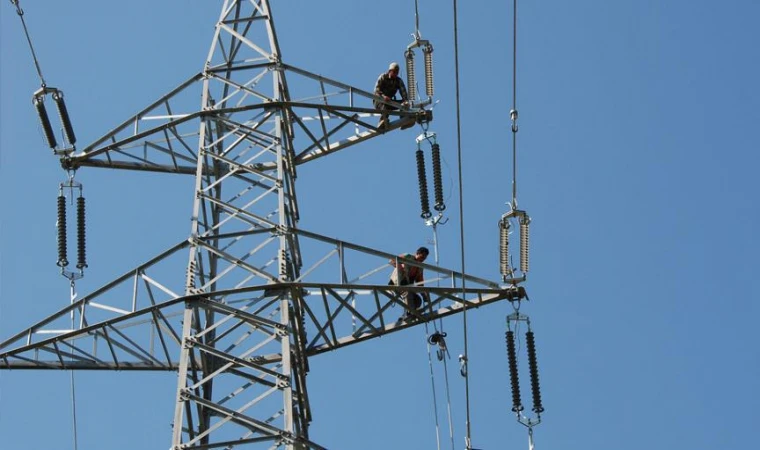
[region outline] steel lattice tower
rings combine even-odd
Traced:
[[[295,186],[297,167],[379,135],[372,93],[288,65],[283,61],[268,0],[225,0],[204,69],[78,153],[63,158],[64,168],[94,167],[149,171],[196,176],[191,236],[0,344],[0,369],[134,370],[173,371],[179,373],[171,448],[254,448],[323,449],[308,438],[311,411],[305,378],[309,357],[472,308],[521,295],[516,279],[500,284],[420,262],[431,280],[445,280],[449,287],[403,287],[404,291],[427,292],[431,300],[417,321],[397,323],[389,307],[403,304],[398,287],[387,285],[388,263],[393,254],[319,235],[299,228],[299,212]],[[432,113],[419,106],[393,112],[389,130],[432,120]],[[198,88],[203,99],[197,108]]]

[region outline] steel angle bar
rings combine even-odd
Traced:
[[[285,432],[262,421],[257,420],[237,411],[222,406],[207,400],[197,395],[185,391],[181,394],[189,400],[198,404],[215,412],[220,416],[229,418],[232,422],[252,430],[274,436],[278,436]],[[194,441],[190,441],[186,445],[191,446]]]
[[[103,168],[123,170],[140,171],[148,172],[169,173],[183,175],[195,175],[197,171],[196,166],[180,166],[176,168],[174,166],[157,164],[147,165],[137,163],[90,159],[77,161],[78,167],[84,167]]]
[[[255,159],[255,155],[244,162],[238,162],[221,155],[213,153],[209,153],[208,156],[213,159],[217,160],[226,164],[234,169],[241,170],[268,180],[272,182],[277,182],[277,178],[265,172],[256,169],[254,164],[249,163]],[[219,183],[229,175],[224,175],[212,185],[205,188],[207,189],[214,186]],[[263,188],[268,187],[261,182],[252,181],[251,183]]]
[[[230,392],[226,395],[217,401],[218,404],[223,405],[239,396],[244,393],[249,389],[253,387],[259,383],[253,382],[247,382]],[[270,388],[251,400],[248,404],[249,405],[253,406],[276,390],[277,390],[277,386],[270,386]],[[277,364],[277,368],[281,368],[281,364]]]
[[[301,273],[299,277],[293,281],[299,282],[314,270],[321,266],[325,262],[333,256],[338,253],[338,249],[331,249],[331,251],[329,252],[305,271]]]
[[[124,315],[128,314],[134,311],[129,311],[97,303],[97,302],[92,301],[87,305],[93,308],[99,309],[119,314]]]
[[[57,351],[64,356],[70,359],[74,359],[91,362],[103,363],[104,361],[97,357],[97,347],[94,347],[92,352],[86,351],[73,343],[77,340],[72,338],[69,342],[64,340],[58,342],[54,341],[53,343]],[[70,352],[61,351],[60,347],[58,346],[59,342],[63,346],[69,348]],[[44,348],[40,348],[40,350],[48,350]]]
[[[251,225],[258,225],[271,227],[277,225],[277,224],[242,208],[235,207],[223,201],[205,194],[198,193],[199,197],[209,203],[222,207],[229,216],[226,220],[234,218],[242,221]],[[264,197],[263,195],[270,194],[276,189],[271,191],[264,194],[250,203],[243,207],[249,207],[257,201]],[[222,222],[220,222],[217,226],[221,226]],[[207,226],[211,230],[215,229]],[[244,220],[247,218],[250,220]]]
[[[325,149],[320,142],[324,141],[329,149],[329,137],[324,126],[324,121],[322,121],[322,125],[323,137],[319,139],[315,136],[297,115],[292,116],[301,129],[306,133],[308,137],[314,143],[308,148],[318,147],[320,151],[325,151]],[[320,108],[320,113],[322,110]],[[341,123],[341,128],[343,125]]]
[[[341,82],[304,70],[292,65],[282,63],[281,66],[287,72],[292,72],[310,79],[352,92],[358,94],[371,100],[375,98],[374,94]]]
[[[96,147],[112,137],[119,132],[123,130],[135,121],[162,103],[167,101],[192,84],[202,79],[203,77],[203,73],[197,73],[174,89],[151,104],[97,140],[82,150],[81,154],[87,154]]]
[[[159,365],[164,365],[164,363],[159,360],[142,347],[142,345],[137,343],[119,330],[109,325],[104,325],[104,330],[109,328],[121,338],[132,346],[131,348],[123,344],[112,337],[110,337],[112,343],[122,350],[138,359],[146,359],[154,362]],[[98,334],[97,330],[93,333]]]
[[[381,257],[389,260],[397,258],[396,255],[345,241],[342,241],[302,229],[291,229],[293,233],[303,237],[329,243],[335,245],[342,245],[344,248],[375,256]],[[414,261],[408,261],[409,265],[425,269],[428,272],[432,271],[436,273],[447,274],[460,279],[464,278],[465,280],[495,289],[502,290],[501,286],[497,283],[487,280],[430,264],[422,263]]]
[[[116,343],[105,331],[108,326],[116,332],[119,333],[115,326],[149,313],[154,310],[168,307],[180,302],[189,300],[186,298],[172,300],[168,302],[114,318],[97,324],[87,326],[69,333],[46,339],[34,343],[30,343],[6,352],[0,353],[0,357],[22,353],[50,345],[54,342],[61,342],[71,340],[84,339],[89,337],[98,335],[104,339],[109,343]]]
[[[332,341],[325,334],[325,330],[329,328],[333,341],[337,341],[337,336],[333,324],[333,320],[340,312],[340,310],[344,307],[341,305],[331,314],[330,309],[324,289],[321,289],[320,295],[322,299],[326,317],[324,324],[318,319],[307,309],[317,329],[318,336],[313,339],[306,347],[311,347],[318,340],[319,336],[323,336],[325,338],[325,342],[329,343]]]
[[[262,147],[268,148],[277,140],[276,136],[261,129],[264,125],[268,124],[270,119],[277,114],[278,109],[269,105],[260,104],[258,105],[244,106],[219,109],[207,114],[217,120],[232,134],[248,140],[255,145]],[[262,113],[245,122],[237,121],[230,118],[233,114],[251,111],[255,109],[262,109]],[[263,119],[259,121],[252,121],[262,115]],[[224,152],[226,154],[236,146],[231,146],[230,149]]]
[[[166,154],[170,156],[172,160],[173,167],[178,168],[179,166],[177,159],[190,164],[197,162],[194,154],[192,158],[183,154],[177,152],[170,148],[166,148],[162,147],[154,142],[150,141],[147,141],[143,144],[148,147],[149,147],[157,152]],[[167,141],[167,144],[170,145],[170,142]],[[166,133],[167,129],[162,132]]]
[[[166,294],[173,298],[177,298],[182,295],[176,293],[150,277],[143,271],[139,276],[146,284],[147,289],[150,291],[150,286],[154,286]],[[151,297],[152,299],[152,292]]]
[[[311,308],[307,303],[308,302],[303,301],[301,306],[310,318],[313,324],[315,325],[318,336],[317,336],[305,347],[310,347],[319,340],[320,335],[324,341],[329,344],[330,340],[324,331],[325,327],[320,327],[320,322],[315,315]]]
[[[348,94],[351,92],[348,90],[343,90],[329,93],[324,90],[324,86],[321,86],[321,94],[304,97],[300,97],[295,99],[291,99],[291,101],[299,103],[306,103],[310,102],[314,100],[325,100],[319,103],[324,106],[328,106],[331,104],[327,102],[328,98],[336,97]],[[328,119],[330,118],[328,115]]]
[[[390,295],[387,291],[375,290],[373,298],[374,296],[377,312],[367,319],[370,322],[374,322],[375,320],[379,320],[381,325],[380,329],[385,329],[385,323],[383,315],[389,308],[398,304],[405,308],[405,304],[397,300],[397,295]],[[352,332],[352,336],[358,336],[364,334],[368,327],[366,326],[362,326]],[[380,303],[380,298],[378,294],[383,294],[388,298],[382,306]],[[379,329],[375,327],[371,327],[374,331],[379,331]]]
[[[271,100],[270,97],[251,88],[251,86],[256,86],[260,80],[269,73],[269,66],[268,66],[258,74],[244,84],[237,83],[231,79],[219,76],[216,72],[212,71],[208,72],[209,78],[215,80],[224,85],[236,88],[225,97],[220,99],[215,105],[224,105],[237,94],[242,92],[243,94],[241,99],[239,99],[237,105],[239,106],[244,99],[248,96],[254,96],[260,100],[267,101]]]
[[[250,351],[240,357],[234,356],[210,346],[194,341],[193,346],[200,352],[212,355],[227,362],[221,369],[223,371],[233,366],[241,367],[260,372],[273,378],[279,381],[289,381],[289,376],[255,363],[255,358],[246,359],[247,354],[251,353]],[[270,382],[265,379],[251,375],[264,384],[271,386],[277,385],[276,383]],[[215,369],[214,374],[220,372]],[[198,384],[203,384],[200,380]],[[206,379],[211,378],[208,375]]]
[[[152,311],[153,322],[155,325],[155,329],[157,333],[163,352],[167,362],[171,363],[171,358],[167,344],[166,340],[162,331],[162,326],[158,312]],[[179,345],[181,343],[177,340],[174,342]],[[173,332],[169,334],[173,334]]]
[[[250,324],[254,324],[260,327],[265,327],[280,331],[286,331],[287,327],[281,323],[248,313],[242,310],[228,306],[218,302],[210,301],[206,301],[206,308],[228,316],[237,318]]]
[[[326,127],[323,126],[323,137],[318,140],[314,140],[313,143],[300,152],[296,154],[295,161],[297,163],[303,158],[318,148],[324,152],[328,151],[332,147],[329,143],[329,139],[347,125],[354,123],[368,127],[371,125],[363,123],[360,121],[349,120],[342,116],[343,121],[328,131],[327,131]],[[327,145],[327,149],[324,148],[322,144],[319,143],[324,140]],[[324,125],[323,121],[322,125]]]
[[[378,331],[362,314],[353,307],[348,300],[343,298],[339,295],[331,288],[326,288],[327,292],[335,299],[344,307],[351,312],[352,316],[356,317],[365,324],[365,326],[370,328],[374,331]],[[353,291],[350,291],[349,296],[353,295]]]
[[[146,161],[148,160],[126,152],[126,150],[145,146],[138,142],[144,138],[168,130],[177,136],[176,127],[177,126],[208,114],[204,112],[194,112],[161,125],[150,128],[144,131],[135,133],[118,141],[114,137],[110,145],[92,150],[89,153],[73,155],[68,162],[71,166],[79,166],[83,165],[82,161],[87,160],[105,153],[107,154],[112,153],[119,154],[140,161]],[[190,134],[189,136],[196,134]]]
[[[263,49],[255,44],[244,36],[239,33],[234,29],[230,27],[223,22],[219,22],[219,27],[223,29],[236,38],[240,41],[244,43],[250,48],[261,54],[262,57],[267,58],[271,58],[271,53]]]
[[[269,333],[257,327],[251,329],[244,332],[236,342],[228,346],[223,350],[226,352],[230,352],[240,345],[256,331],[266,335],[266,338],[260,341],[254,346],[247,349],[245,354],[251,354],[268,345],[277,339],[277,334]],[[244,324],[244,322],[239,322],[230,328],[233,330]],[[266,358],[263,362],[272,362],[267,359]]]
[[[222,279],[238,267],[234,264],[230,264],[224,269],[222,271],[218,272],[216,276],[203,283],[198,289],[204,291],[209,288]],[[251,256],[255,254],[255,251],[251,251],[240,258],[241,261],[245,261]],[[253,278],[259,275],[252,274],[245,280],[249,281]],[[268,240],[264,243],[270,243],[273,239]],[[263,268],[259,267],[258,270],[263,271]]]
[[[111,143],[103,147],[96,148],[92,145],[86,149],[87,151],[72,156],[67,163],[73,167],[77,167],[83,165],[83,161],[88,160],[94,157],[102,154],[112,152],[140,160],[141,158],[124,152],[122,147],[129,148],[128,145],[146,137],[165,130],[174,128],[178,125],[188,122],[197,118],[205,118],[212,117],[224,121],[223,115],[258,109],[270,109],[280,107],[281,102],[272,102],[274,103],[249,105],[238,107],[199,111],[188,114],[182,117],[129,136],[117,141],[115,135],[111,135],[98,142],[99,144],[108,139],[111,139]],[[236,121],[231,123],[241,126]],[[255,131],[251,129],[248,131]]]
[[[392,323],[378,329],[378,333],[365,332],[366,328],[359,334],[359,330],[353,334],[347,335],[338,339],[333,342],[328,341],[324,344],[320,345],[309,345],[307,348],[307,355],[312,356],[384,335],[396,331],[425,323],[429,321],[444,317],[461,312],[463,308],[461,303],[457,303],[449,307],[446,307],[436,310],[431,314],[421,314],[420,320],[410,321],[399,323]],[[474,301],[468,301],[468,308],[477,308],[507,298],[506,294],[478,294],[478,300]]]
[[[356,282],[360,281],[380,271],[389,269],[388,268],[388,264],[386,263],[371,270],[353,279],[348,282],[350,284],[356,284]]]
[[[126,273],[73,303],[68,305],[54,314],[38,322],[27,329],[0,343],[0,349],[5,348],[24,337],[31,337],[44,326],[62,317],[67,316],[73,311],[80,310],[84,316],[84,306],[92,301],[92,299],[97,298],[109,291],[123,282],[131,279],[136,271],[140,271],[157,263],[170,256],[180,249],[186,248],[189,244],[188,240],[184,240],[137,267],[128,271]]]
[[[191,448],[199,450],[211,450],[220,448],[231,449],[237,446],[244,446],[250,444],[255,444],[272,441],[276,438],[269,436],[263,436],[265,437],[247,438],[242,438],[237,440],[221,441],[205,444],[197,443]]]
[[[199,439],[202,438],[219,428],[231,420],[230,416],[222,418],[196,437]],[[277,389],[275,388],[269,390],[242,407],[241,410],[244,411],[257,404],[261,400],[272,394]],[[221,444],[198,445],[194,445],[192,449],[199,448],[219,448]],[[271,440],[273,439],[270,437],[260,437],[262,438],[251,439],[247,439],[247,441],[256,442],[261,442]],[[242,440],[238,441],[227,441],[238,443],[244,441]],[[250,432],[246,434],[249,436],[254,433]],[[217,401],[217,404],[222,405],[223,403]],[[268,423],[266,420],[264,423]]]

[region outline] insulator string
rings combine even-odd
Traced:
[[[426,91],[426,95],[430,98],[432,98],[434,94],[433,61],[432,55],[433,51],[432,45],[428,44],[423,49],[424,63],[425,71]]]
[[[421,210],[421,217],[426,220],[432,216],[429,205],[429,199],[424,158],[423,150],[419,149],[416,152],[416,156],[418,179]]]
[[[500,272],[503,277],[508,277],[512,275],[512,271],[509,264],[509,238],[510,224],[508,220],[505,219],[499,222],[499,229],[500,243],[499,247],[500,251]]]
[[[42,130],[49,147],[54,149],[57,145],[57,141],[44,104],[44,96],[34,96],[33,102],[37,112],[42,128]]]
[[[86,230],[85,217],[86,219],[85,210],[85,198],[81,196],[77,198],[77,248],[78,252],[77,257],[77,269],[82,269],[87,267],[86,256]]]
[[[76,139],[67,109],[65,103],[62,92],[56,90],[52,96],[56,104],[58,112],[63,128],[66,139],[69,144],[73,145],[76,143]]]
[[[517,359],[515,345],[514,332],[509,329],[506,333],[506,341],[511,385],[512,397],[512,411],[518,413],[524,409],[522,405],[520,392]]]
[[[66,219],[66,197],[63,195],[59,195],[57,199],[57,232],[58,256],[57,265],[62,268],[68,266],[69,263],[67,259],[67,242]]]
[[[529,228],[530,220],[527,216],[523,216],[520,220],[520,269],[523,274],[529,272]]]
[[[539,379],[534,334],[531,330],[526,333],[526,342],[531,383],[533,403],[533,407],[532,409],[535,413],[539,414],[544,411],[541,398]]]
[[[434,186],[435,204],[434,209],[440,212],[444,211],[446,208],[444,201],[442,181],[442,175],[440,151],[440,147],[438,143],[434,143],[432,146],[432,157],[434,181]]]
[[[408,88],[408,97],[411,102],[415,102],[417,98],[417,90],[415,70],[414,52],[410,49],[405,52],[406,65]]]

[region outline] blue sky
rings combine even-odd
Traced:
[[[758,4],[755,0],[705,1],[578,1],[518,2],[518,201],[532,217],[530,300],[520,311],[530,315],[536,335],[545,420],[535,431],[536,449],[673,449],[754,448],[760,396],[757,262],[760,222],[757,124],[760,120]],[[64,91],[80,144],[84,146],[203,67],[220,1],[21,2],[47,83]],[[70,289],[55,267],[55,198],[64,173],[42,139],[30,96],[39,85],[17,15],[8,1],[0,9],[0,186],[2,190],[0,249],[0,340],[67,305]],[[309,391],[313,407],[312,439],[329,448],[436,448],[434,414],[424,330],[418,327],[311,359]],[[459,20],[466,269],[474,275],[498,280],[498,222],[511,196],[511,1],[460,1]],[[417,127],[379,137],[299,169],[298,189],[303,228],[394,253],[409,252],[432,237],[419,218],[414,156]],[[89,271],[76,290],[88,293],[186,236],[191,228],[192,178],[83,168],[77,175],[88,201]],[[313,2],[272,0],[285,62],[369,90],[390,60],[401,61],[415,25],[413,0]],[[81,373],[75,374],[79,449],[169,448],[176,383],[175,374]],[[504,336],[506,302],[468,313],[472,446],[483,449],[527,447],[527,431],[512,416]],[[0,432],[4,448],[72,448],[71,397],[68,372],[1,371],[0,376]],[[460,267],[452,14],[452,3],[420,0],[420,32],[434,44],[437,100],[433,124],[443,151],[450,221],[440,228],[441,266]],[[456,369],[456,356],[463,351],[462,319],[454,316],[445,322],[452,359],[449,363],[455,445],[464,448],[464,383]],[[442,367],[434,361],[444,449],[448,447]]]

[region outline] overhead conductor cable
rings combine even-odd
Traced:
[[[458,41],[458,23],[457,0],[453,0],[453,23],[454,45],[455,75],[456,122],[458,173],[459,207],[461,272],[466,274],[465,265],[465,240],[464,225],[463,202],[463,175],[461,141],[461,118],[460,95],[459,66]],[[467,367],[468,357],[467,308],[467,304],[463,302],[462,307],[463,321],[464,353],[460,359],[463,363],[463,367],[460,371],[463,373],[465,380],[466,422],[465,450],[472,450],[471,437],[470,403],[469,398],[469,380]],[[466,279],[462,276],[462,298],[466,298]]]

